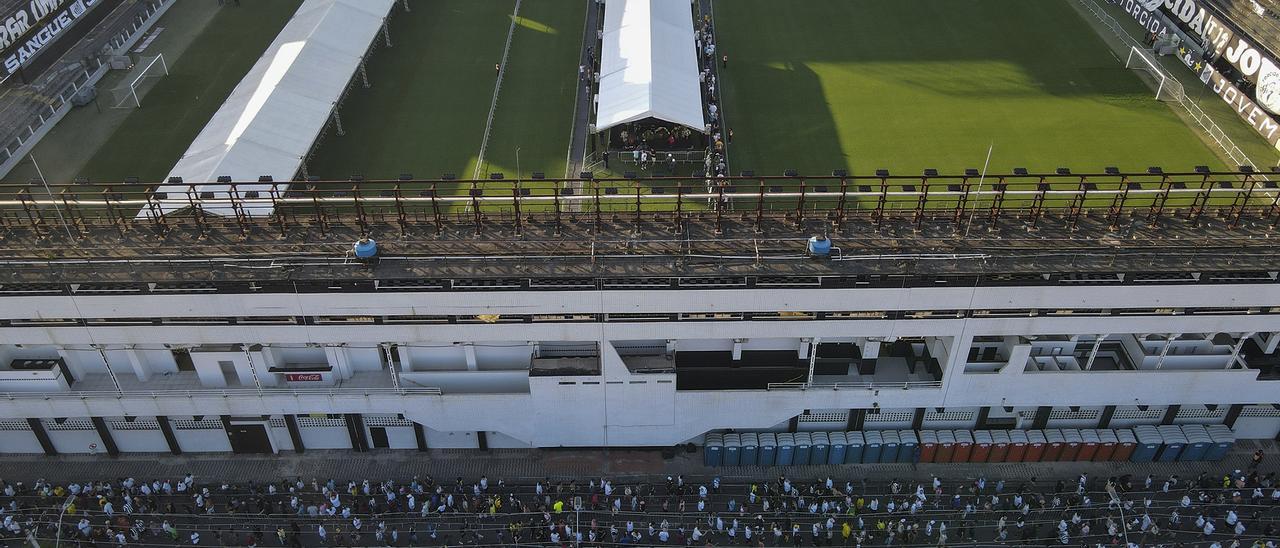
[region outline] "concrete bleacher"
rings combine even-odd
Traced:
[[[0,86],[0,177],[4,177],[71,108],[70,99],[82,87],[96,83],[107,71],[102,54],[105,48],[116,53],[125,52],[175,0],[147,0],[120,4],[75,44],[64,52],[58,61],[40,74],[28,74],[29,84],[12,79]],[[0,0],[0,13],[8,13],[15,0]]]
[[[1205,6],[1215,11],[1220,18],[1229,22],[1251,39],[1254,43],[1268,50],[1274,55],[1280,50],[1280,1],[1274,0],[1202,0]],[[1262,14],[1257,13],[1260,7]]]

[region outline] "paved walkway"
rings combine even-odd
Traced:
[[[710,468],[702,465],[702,452],[682,453],[666,460],[658,450],[501,449],[482,452],[477,450],[381,451],[358,453],[347,450],[288,453],[277,456],[211,454],[203,455],[136,454],[112,458],[105,456],[0,456],[0,478],[11,481],[29,481],[41,478],[54,482],[131,477],[181,477],[189,472],[198,478],[216,478],[234,482],[271,481],[286,477],[410,479],[415,476],[478,478],[483,475],[515,482],[541,479],[606,477],[645,480],[680,474],[693,481],[719,476],[728,481],[769,480],[783,475],[796,478],[847,477],[851,475],[868,479],[914,478],[927,479],[935,475],[952,478],[1000,477],[1009,480],[1056,477],[1074,477],[1083,472],[1097,478],[1122,474],[1194,477],[1202,472],[1218,473],[1247,467],[1253,450],[1262,447],[1270,459],[1280,459],[1275,442],[1246,440],[1240,442],[1222,462],[1141,463],[1085,462],[945,464],[888,464],[820,466],[749,466]]]
[[[583,167],[583,161],[589,137],[589,126],[594,86],[589,79],[579,81],[576,100],[575,115],[569,150],[565,177],[577,177]],[[589,66],[587,74],[594,74],[600,54],[600,42],[597,38],[597,32],[601,25],[600,18],[603,13],[604,4],[593,0],[587,0],[587,14],[584,29],[582,48],[580,52],[580,65]]]

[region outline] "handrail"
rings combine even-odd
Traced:
[[[330,397],[351,396],[392,395],[418,395],[439,396],[444,394],[439,387],[422,387],[418,388],[344,388],[322,389],[278,389],[274,388],[254,389],[168,390],[132,391],[107,391],[103,390],[52,392],[0,392],[0,399],[14,400],[21,399],[105,399],[177,397],[196,398],[266,397],[271,396],[326,396]]]
[[[768,391],[808,391],[812,389],[816,391],[871,391],[878,388],[899,388],[909,391],[914,388],[942,388],[942,380],[906,380],[906,382],[896,383],[879,383],[875,382],[863,383],[768,383]]]

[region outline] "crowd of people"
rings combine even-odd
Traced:
[[[260,483],[233,484],[212,478],[122,478],[61,485],[43,481],[0,481],[0,541],[12,547],[37,542],[42,546],[427,546],[472,545],[607,546],[611,545],[894,546],[1153,546],[1274,547],[1280,508],[1280,486],[1274,473],[1235,470],[1221,475],[1205,473],[1197,477],[1078,477],[1049,481],[978,478],[960,480],[935,477],[874,482],[855,478],[779,478],[769,481],[727,483],[717,477],[695,482],[678,475],[653,482],[622,482],[600,477],[512,483],[485,477],[442,481],[429,477],[394,480],[292,478]]]
[[[717,61],[721,68],[727,68],[728,56],[721,52],[718,58],[714,30],[710,15],[705,15],[699,22],[695,31],[695,46],[698,51],[700,78],[707,122],[707,134],[709,138],[709,145],[704,160],[704,172],[710,176],[723,177],[728,175],[726,152],[726,140],[731,141],[733,132],[725,132],[717,91],[718,78]]]

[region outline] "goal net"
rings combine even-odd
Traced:
[[[140,108],[141,101],[160,79],[169,74],[163,54],[153,56],[141,57],[118,85],[112,89],[113,108]]]
[[[1179,101],[1183,96],[1183,87],[1181,83],[1164,70],[1151,52],[1137,47],[1131,47],[1125,67],[1138,73],[1140,77],[1156,90],[1155,99],[1162,101]]]

